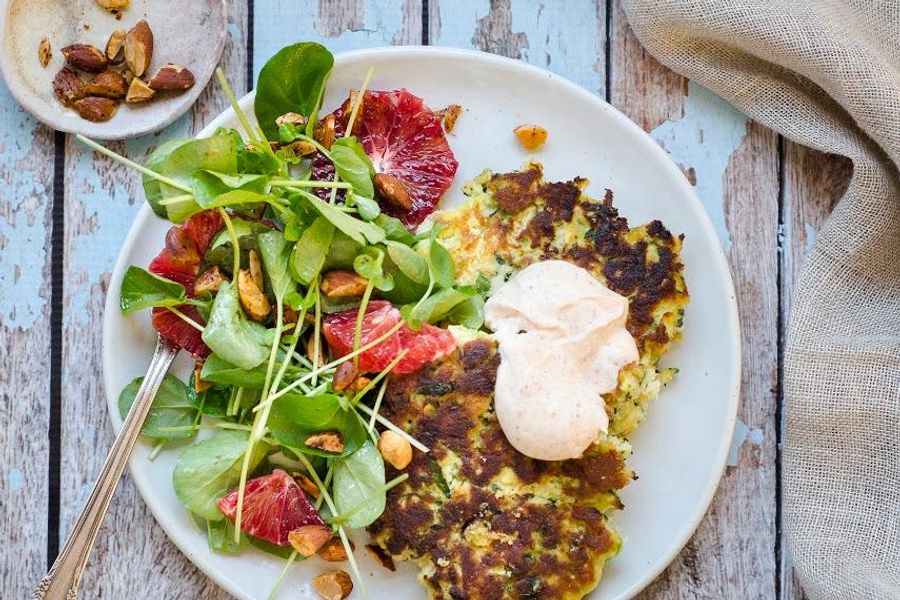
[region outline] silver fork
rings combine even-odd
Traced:
[[[31,600],[76,600],[80,581],[99,530],[108,509],[110,502],[143,424],[164,377],[180,349],[158,336],[153,357],[143,382],[107,457],[106,461],[83,509],[65,544],[49,571],[32,594]]]

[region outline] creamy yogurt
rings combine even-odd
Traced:
[[[635,341],[625,328],[628,312],[628,299],[607,288],[584,269],[564,261],[550,260],[530,265],[501,286],[485,304],[485,320],[498,342],[501,361],[498,371],[494,397],[497,416],[507,438],[516,449],[526,455],[540,460],[560,460],[579,457],[608,427],[608,418],[601,395],[613,391],[617,386],[619,369],[639,359]]]

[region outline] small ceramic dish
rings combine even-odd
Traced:
[[[127,9],[117,16],[99,6],[95,0],[0,0],[0,67],[9,90],[17,101],[40,121],[58,130],[81,134],[100,139],[123,139],[159,130],[172,122],[191,107],[211,77],[222,53],[226,36],[227,14],[225,0],[186,1],[182,0],[132,0]],[[74,43],[92,44],[103,51],[111,33],[117,29],[127,30],[144,18],[153,30],[154,48],[151,63],[145,78],[169,62],[187,67],[195,76],[195,86],[180,94],[167,93],[144,104],[129,105],[122,102],[114,116],[106,122],[91,122],[61,104],[54,94],[52,81],[66,63],[61,48]],[[42,66],[38,52],[41,40],[49,40],[52,55],[47,66]]]

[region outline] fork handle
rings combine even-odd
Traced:
[[[126,417],[122,428],[117,435],[103,467],[84,507],[64,546],[47,574],[30,596],[32,600],[76,600],[82,574],[113,495],[148,412],[166,373],[178,352],[178,348],[158,338],[153,357],[143,382],[138,391],[134,402]]]

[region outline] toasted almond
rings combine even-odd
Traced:
[[[158,91],[175,91],[186,90],[194,86],[195,80],[194,76],[190,70],[182,66],[169,63],[160,68],[149,81],[148,85],[152,88]]]
[[[316,128],[315,131],[315,138],[321,145],[330,150],[333,143],[336,137],[335,118],[332,114],[328,114]]]
[[[64,105],[69,106],[84,96],[83,89],[84,83],[79,75],[69,67],[65,67],[57,73],[53,81],[53,88],[57,97]]]
[[[396,567],[392,558],[386,551],[379,546],[374,544],[369,544],[364,547],[372,560],[392,572],[396,572]]]
[[[118,107],[118,102],[110,98],[95,96],[88,96],[72,102],[72,106],[79,114],[83,118],[95,122],[105,122],[112,118]]]
[[[299,317],[298,313],[294,310],[287,304],[282,304],[283,317],[283,321],[286,325],[289,324],[293,324],[297,323]]]
[[[248,269],[244,269],[239,272],[238,279],[238,286],[239,298],[241,305],[246,313],[252,320],[260,322],[265,320],[271,312],[271,305],[260,288],[256,284],[253,277]]]
[[[343,270],[333,270],[325,274],[323,278],[320,286],[323,293],[330,299],[347,298],[361,296],[365,291],[368,284],[368,280],[354,272]]]
[[[544,128],[537,125],[520,125],[513,130],[521,146],[528,151],[535,151],[541,148],[548,138],[548,131]]]
[[[319,487],[308,477],[301,473],[294,473],[293,475],[298,484],[305,493],[314,498],[317,498],[319,494]]]
[[[392,465],[396,469],[401,470],[405,469],[410,463],[413,455],[410,443],[396,432],[389,430],[385,430],[380,436],[377,443],[377,447],[385,461]]]
[[[85,95],[91,95],[117,99],[125,96],[127,91],[127,85],[124,76],[116,71],[107,70],[98,74],[84,86],[83,91]]]
[[[202,359],[195,360],[194,375],[194,388],[197,393],[201,393],[209,389],[213,386],[213,383],[205,381],[201,378],[201,374],[204,362]]]
[[[317,151],[316,146],[310,142],[305,140],[299,140],[282,147],[285,151],[300,157],[314,155]]]
[[[353,586],[350,575],[343,571],[333,571],[320,574],[313,578],[313,587],[323,600],[344,600],[352,593]]]
[[[152,58],[154,43],[154,39],[153,34],[146,20],[140,20],[126,35],[124,46],[124,55],[126,64],[136,77],[142,76],[149,66]]]
[[[52,51],[49,39],[44,37],[39,44],[38,51],[38,55],[39,61],[42,67],[47,67],[52,57]]]
[[[294,112],[288,112],[278,117],[275,121],[276,125],[286,124],[299,125],[305,125],[308,119],[304,116]]]
[[[322,547],[317,554],[324,560],[331,562],[342,562],[348,559],[347,553],[341,539],[336,537],[331,537]],[[352,541],[350,541],[351,552],[355,550],[355,547]]]
[[[124,29],[116,29],[111,34],[106,44],[105,53],[108,61],[113,64],[120,64],[124,59],[124,45],[127,33]]]
[[[264,278],[261,260],[258,254],[254,249],[249,249],[248,256],[249,269],[254,282],[261,291],[265,291],[264,282]]]
[[[197,277],[194,284],[194,293],[198,296],[206,294],[215,295],[221,286],[226,280],[224,276],[221,272],[218,266],[212,266]]]
[[[104,9],[109,10],[115,13],[126,10],[129,6],[130,0],[96,0],[96,2],[100,7]]]
[[[102,52],[94,46],[87,44],[72,44],[62,48],[61,50],[68,64],[76,68],[89,72],[99,72],[106,69],[108,61]]]
[[[358,377],[359,371],[352,360],[348,360],[338,365],[333,375],[332,386],[335,391],[342,391],[346,390],[352,386]]]
[[[452,104],[443,109],[435,112],[436,116],[440,118],[445,132],[450,133],[454,128],[458,118],[462,112],[463,108],[460,104]]]
[[[153,98],[156,92],[152,89],[142,80],[138,77],[134,77],[131,81],[127,93],[125,101],[129,104],[136,104],[146,102]]]
[[[313,556],[328,540],[332,538],[332,532],[330,528],[322,525],[308,525],[289,532],[288,537],[288,541],[292,548],[305,558]]]
[[[374,184],[379,197],[397,208],[407,211],[412,210],[412,200],[404,184],[399,178],[383,173],[377,173],[374,177]]]
[[[332,453],[342,453],[345,447],[342,436],[338,431],[327,431],[313,434],[307,437],[305,443],[306,447],[314,448]]]
[[[363,376],[359,376],[355,381],[352,388],[355,392],[359,392],[366,388],[372,381],[368,378]]]

